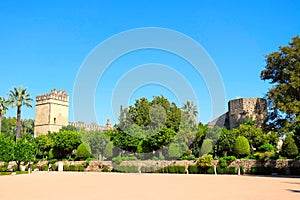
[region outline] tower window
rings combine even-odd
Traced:
[[[54,118],[54,124],[56,124],[56,118]]]

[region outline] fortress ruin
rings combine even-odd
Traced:
[[[237,128],[239,125],[243,123],[246,118],[251,119],[255,121],[258,127],[262,127],[264,124],[267,118],[267,102],[265,99],[261,98],[241,98],[237,99],[231,100],[228,103],[228,112],[227,112],[216,119],[209,123],[207,124],[211,127],[216,126],[222,127],[226,127],[229,129]]]

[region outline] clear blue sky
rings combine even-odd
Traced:
[[[158,0],[148,1],[144,0],[134,1],[54,1],[1,1],[0,6],[0,67],[1,71],[0,88],[0,96],[6,96],[11,88],[21,85],[27,87],[34,100],[36,95],[50,92],[51,88],[64,89],[69,93],[72,101],[73,85],[82,62],[97,45],[113,35],[129,29],[147,27],[160,27],[176,30],[192,38],[205,48],[217,66],[223,79],[226,92],[226,101],[238,97],[263,97],[270,85],[260,80],[259,75],[265,64],[264,56],[277,49],[281,45],[285,45],[300,32],[300,1],[296,0],[232,1],[164,1]],[[209,95],[202,78],[194,75],[192,70],[183,61],[163,52],[148,50],[129,54],[109,68],[102,80],[102,86],[97,88],[95,107],[99,123],[104,124],[107,118],[113,118],[109,100],[112,96],[111,92],[122,75],[121,67],[125,65],[127,71],[143,63],[158,62],[166,63],[185,76],[197,93],[199,102],[200,115],[198,119],[206,123],[211,120],[211,108]],[[181,105],[171,91],[154,84],[139,88],[132,96],[130,102],[142,96],[150,98],[162,94]],[[35,110],[34,109],[23,109],[22,118],[34,118]],[[11,108],[6,116],[16,116],[16,110]],[[70,109],[70,121],[73,121],[72,109]]]

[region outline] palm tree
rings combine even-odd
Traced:
[[[0,97],[0,132],[1,134],[2,126],[2,116],[6,114],[6,110],[8,109],[7,105],[8,107],[8,102],[6,101],[4,97]]]
[[[21,85],[19,88],[14,88],[11,90],[10,90],[8,102],[13,107],[17,107],[17,124],[16,135],[16,139],[18,139],[20,138],[21,120],[21,107],[24,105],[28,107],[32,107],[31,103],[32,101],[31,97],[30,99],[30,94],[28,93],[26,87],[24,90]]]
[[[187,101],[183,106],[182,108],[184,112],[186,112],[188,114],[194,116],[192,117],[196,117],[198,115],[198,111],[197,107],[194,103],[194,102]]]
[[[183,105],[182,109],[186,119],[187,119],[190,124],[196,125],[196,121],[195,118],[198,114],[198,110],[196,105],[192,102],[188,101]]]

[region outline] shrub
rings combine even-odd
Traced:
[[[120,158],[122,159],[120,160],[125,161],[138,160],[135,156],[131,155],[130,156],[126,156]]]
[[[41,166],[41,170],[44,171],[48,171],[48,169],[49,169],[47,164],[45,164]]]
[[[214,174],[214,166],[213,166],[209,168],[208,168],[206,172],[206,173],[210,174]]]
[[[259,147],[258,148],[259,151],[265,152],[268,151],[266,152],[270,152],[274,151],[274,146],[271,144],[264,144]]]
[[[275,169],[272,167],[251,167],[251,173],[257,175],[271,175],[274,171],[275,173]]]
[[[4,172],[8,170],[7,169],[9,163],[7,162],[6,162],[1,166],[0,167],[0,172]]]
[[[57,165],[56,164],[52,164],[51,167],[52,171],[56,171],[57,169]]]
[[[63,171],[69,171],[69,166],[67,165],[63,165]]]
[[[182,151],[181,147],[179,143],[171,143],[168,149],[168,157],[172,159],[176,159],[180,157],[182,155]]]
[[[220,167],[225,168],[228,166],[227,162],[224,158],[220,158],[219,162],[220,161],[219,163]]]
[[[270,156],[270,160],[271,159],[275,160],[280,158],[279,157],[280,155],[276,153],[275,154],[271,154]]]
[[[89,144],[85,143],[81,143],[78,147],[76,153],[76,158],[79,159],[85,159],[90,157],[91,155],[91,146],[90,148]]]
[[[226,163],[230,163],[236,160],[236,157],[234,156],[224,156],[223,159],[224,159],[228,162]]]
[[[247,138],[243,136],[238,136],[234,144],[233,151],[236,156],[240,158],[249,155],[250,151],[250,146]]]
[[[231,166],[227,168],[227,173],[230,174],[237,174],[237,170],[235,166]]]
[[[200,155],[204,155],[209,153],[212,149],[213,140],[211,139],[205,139],[202,144],[200,152]]]
[[[156,156],[154,156],[153,155],[152,160],[157,161],[160,159]]]
[[[227,169],[219,166],[218,165],[216,169],[218,174],[226,174],[227,171],[225,170]]]
[[[119,155],[116,157],[112,158],[112,162],[117,163],[115,164],[120,164],[122,160],[121,156]]]
[[[199,173],[198,166],[196,165],[189,165],[188,168],[189,173],[192,174],[198,174]]]
[[[285,139],[282,146],[282,154],[287,157],[290,158],[294,158],[296,157],[298,153],[298,149],[296,145],[295,141],[292,135],[288,135]]]
[[[101,171],[105,172],[109,172],[110,171],[108,166],[104,165],[103,168],[103,170]]]
[[[212,155],[204,155],[198,159],[197,163],[200,168],[208,168],[212,166],[212,159],[213,161]]]
[[[77,171],[77,166],[73,165],[69,165],[68,170],[69,171]]]
[[[111,158],[113,156],[113,152],[114,148],[113,142],[109,142],[106,146],[104,150],[104,157],[109,158]]]
[[[76,166],[77,170],[77,171],[82,172],[85,170],[84,166],[81,164]]]

